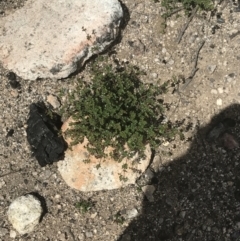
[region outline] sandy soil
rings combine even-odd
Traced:
[[[64,80],[55,81],[48,79],[33,81],[18,79],[22,88],[14,89],[9,84],[7,69],[0,68],[0,105],[1,109],[0,134],[1,138],[0,147],[0,240],[69,241],[85,240],[112,241],[194,240],[219,241],[240,240],[240,188],[239,149],[226,150],[218,143],[214,143],[206,141],[206,133],[211,127],[226,117],[234,119],[237,125],[230,132],[237,141],[240,137],[239,127],[240,99],[239,85],[240,37],[240,13],[234,11],[234,4],[230,1],[224,1],[215,8],[222,13],[221,19],[204,12],[196,14],[186,30],[179,44],[177,40],[187,20],[183,12],[179,12],[180,16],[174,15],[167,21],[167,29],[163,28],[162,10],[161,5],[150,0],[122,0],[125,13],[125,22],[122,28],[120,37],[111,50],[113,56],[121,61],[127,61],[138,66],[147,73],[142,79],[147,83],[164,82],[175,79],[176,84],[162,97],[169,107],[166,117],[173,122],[177,122],[185,137],[184,141],[177,137],[171,142],[166,142],[156,150],[155,157],[151,167],[154,176],[148,184],[156,188],[153,202],[149,202],[139,187],[135,185],[118,190],[84,193],[70,189],[64,182],[57,170],[57,164],[41,168],[33,157],[26,139],[26,123],[30,103],[42,100],[46,102],[48,94],[57,95],[62,88],[66,91],[73,89],[78,77],[88,75],[87,67],[76,75]],[[6,212],[10,203],[17,197],[30,192],[37,192],[46,200],[47,212],[43,219],[34,232],[20,237],[13,229],[6,217]],[[14,1],[0,1],[0,18],[23,6],[24,0]],[[90,210],[83,214],[74,205],[82,200],[87,200],[93,204]],[[130,219],[127,210],[137,210],[138,216]],[[196,64],[198,69],[191,81],[187,83]],[[15,130],[11,135],[7,135],[11,129]]]

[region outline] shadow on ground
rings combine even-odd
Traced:
[[[156,174],[157,184],[155,184],[156,190],[154,194],[154,202],[150,202],[144,199],[142,203],[142,213],[134,220],[130,224],[118,241],[157,241],[170,240],[203,241],[240,240],[240,170],[239,161],[240,153],[239,148],[229,149],[222,147],[232,141],[231,139],[224,140],[220,137],[215,139],[217,142],[207,140],[206,136],[213,127],[218,125],[226,118],[231,118],[236,121],[236,126],[227,130],[228,134],[236,140],[240,139],[240,105],[232,105],[213,118],[211,122],[207,126],[199,127],[189,150],[187,154],[175,160]]]

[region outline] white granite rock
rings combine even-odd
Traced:
[[[98,53],[106,49],[116,38],[123,15],[121,5],[118,0],[56,0],[28,0],[24,7],[5,17],[0,19],[0,60],[4,67],[14,72],[22,78],[27,79],[34,80],[38,78],[51,78],[58,79],[67,77],[83,65],[86,60],[90,58],[93,54]]]
[[[7,212],[8,218],[11,223],[16,230],[21,234],[25,234],[30,232],[34,230],[35,226],[38,224],[43,211],[40,201],[34,196],[30,194],[27,195],[19,197],[16,199],[11,203]]]
[[[151,156],[151,149],[149,145],[146,146],[145,153],[145,158],[139,161],[137,153],[132,159],[128,160],[126,158],[121,161],[123,162],[118,162],[109,157],[108,157],[103,160],[98,159],[95,157],[89,154],[85,146],[88,142],[87,138],[85,138],[84,142],[74,146],[66,151],[65,154],[64,160],[58,162],[58,169],[62,177],[67,184],[72,188],[82,191],[91,191],[108,190],[115,189],[126,186],[130,184],[134,184],[141,174],[145,171],[148,166],[150,162]],[[65,122],[62,128],[63,134],[69,127],[69,120]],[[121,166],[127,162],[128,168],[129,169],[125,170]],[[110,147],[105,149],[105,153],[108,153],[113,149]],[[65,139],[68,144],[72,141],[68,138]],[[87,158],[90,162],[88,163],[84,162]],[[121,180],[120,177],[121,176],[126,180]]]

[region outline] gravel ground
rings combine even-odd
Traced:
[[[142,79],[147,83],[154,83],[159,80],[163,83],[174,78],[179,82],[162,97],[169,107],[167,118],[173,122],[177,121],[185,137],[184,141],[177,137],[171,142],[166,142],[156,150],[154,159],[147,177],[143,178],[149,192],[154,186],[155,190],[152,198],[144,194],[139,187],[134,185],[118,190],[83,193],[71,189],[65,184],[57,170],[57,164],[41,168],[33,157],[26,139],[26,123],[30,103],[42,100],[46,102],[48,94],[58,95],[60,90],[70,91],[74,88],[77,78],[81,76],[88,77],[88,65],[79,73],[67,79],[56,81],[48,79],[32,81],[17,79],[21,86],[17,88],[9,82],[9,72],[0,66],[0,103],[1,109],[0,134],[1,138],[0,149],[0,240],[24,240],[73,241],[82,240],[111,241],[194,240],[219,241],[240,240],[240,189],[239,148],[227,150],[217,143],[211,143],[206,140],[206,134],[209,129],[224,118],[229,117],[236,121],[236,125],[231,131],[237,141],[240,137],[240,119],[238,115],[240,111],[240,96],[238,88],[240,49],[240,13],[235,11],[234,1],[223,1],[217,7],[217,11],[222,13],[220,18],[203,13],[196,14],[183,36],[181,42],[177,44],[178,37],[187,20],[180,11],[180,17],[173,16],[169,19],[164,34],[161,15],[162,11],[160,4],[149,0],[122,0],[125,12],[125,23],[122,29],[120,39],[111,49],[112,57],[135,64],[147,73]],[[47,213],[34,232],[23,236],[18,235],[7,220],[6,213],[10,203],[16,198],[30,192],[36,192],[46,199]],[[16,1],[6,0],[0,2],[0,18],[23,6],[25,1]],[[86,199],[91,204],[91,209],[84,213],[80,212],[74,205]],[[184,84],[193,71],[198,50],[197,66],[198,70],[188,85]],[[150,183],[147,179],[149,175],[153,177]]]

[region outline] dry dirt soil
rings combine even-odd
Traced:
[[[165,82],[169,80],[175,83],[162,98],[169,107],[165,118],[179,126],[185,137],[182,141],[178,136],[171,142],[165,141],[155,152],[155,156],[150,168],[153,172],[153,178],[146,183],[156,188],[151,202],[136,184],[117,190],[83,193],[69,188],[62,179],[55,164],[41,168],[33,157],[26,139],[26,123],[30,103],[40,101],[46,102],[48,94],[58,95],[61,88],[67,92],[73,89],[79,76],[88,76],[88,65],[77,74],[67,79],[56,81],[49,79],[32,81],[17,79],[22,87],[14,90],[9,83],[8,70],[0,68],[0,106],[1,110],[0,123],[0,240],[69,241],[160,241],[164,240],[205,241],[221,241],[240,240],[240,169],[238,141],[240,137],[240,104],[239,80],[240,76],[240,15],[233,1],[216,1],[216,14],[197,12],[178,43],[179,38],[188,19],[182,10],[168,19],[164,28],[162,15],[163,11],[160,3],[155,3],[151,0],[122,0],[125,14],[125,20],[118,40],[106,54],[111,53],[111,57],[137,65],[147,73],[141,79],[147,83]],[[41,222],[32,233],[22,236],[16,233],[7,219],[6,212],[11,202],[16,198],[30,192],[37,193],[45,198],[47,211]],[[227,140],[208,141],[205,134],[226,117],[234,120],[236,124],[229,132]],[[25,1],[0,0],[0,18],[23,6]],[[74,204],[86,200],[93,205],[87,212],[83,213],[76,208]],[[139,213],[131,219],[130,211]]]

